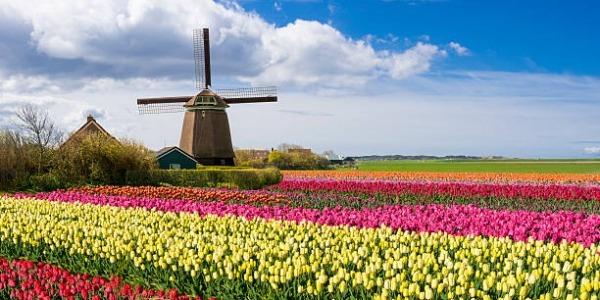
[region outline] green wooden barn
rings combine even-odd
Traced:
[[[162,149],[157,152],[157,160],[161,169],[196,169],[197,165],[197,162],[194,158],[178,147],[173,146],[171,147],[166,147]]]

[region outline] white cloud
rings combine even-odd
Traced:
[[[399,52],[374,50],[368,40],[352,40],[328,24],[299,20],[279,28],[267,23],[257,14],[245,11],[234,2],[214,2],[210,0],[174,0],[165,5],[157,1],[119,0],[86,1],[66,0],[57,3],[39,0],[13,2],[6,4],[29,28],[31,42],[39,53],[44,53],[49,59],[90,65],[78,67],[82,72],[91,68],[103,76],[133,77],[148,76],[194,77],[190,44],[192,28],[211,26],[213,74],[231,76],[253,84],[268,84],[291,85],[300,87],[317,84],[332,87],[361,85],[380,76],[389,76],[400,79],[427,72],[435,58],[445,57],[446,52],[426,40]]]
[[[600,154],[600,147],[586,147],[583,149],[584,153],[589,154],[594,154],[592,155]]]
[[[381,67],[389,66],[388,72],[391,77],[397,79],[402,79],[419,74],[423,73],[429,70],[432,60],[437,57],[442,57],[446,56],[446,52],[433,45],[420,43],[417,43],[417,45],[400,54],[392,54],[389,58],[383,59]]]
[[[243,148],[268,148],[287,142],[314,148],[318,153],[331,148],[343,155],[380,154],[456,154],[549,157],[582,155],[581,145],[573,144],[573,140],[598,139],[600,107],[600,82],[598,78],[558,74],[461,71],[429,71],[437,60],[453,54],[466,55],[470,50],[456,42],[444,45],[433,45],[425,35],[417,44],[399,37],[404,51],[376,50],[371,43],[380,43],[373,36],[354,40],[328,24],[298,20],[280,28],[228,1],[216,3],[208,0],[175,0],[168,2],[129,0],[82,1],[68,0],[57,2],[0,0],[0,50],[13,49],[0,62],[0,126],[6,125],[14,108],[23,103],[39,103],[48,108],[56,121],[68,131],[77,129],[91,112],[113,135],[141,140],[153,150],[178,143],[182,119],[180,114],[138,116],[135,98],[184,95],[194,92],[191,35],[192,28],[210,27],[214,84],[230,84],[244,82],[255,84],[276,84],[280,86],[279,103],[234,105],[228,110],[234,145]]]
[[[457,55],[462,56],[466,56],[470,55],[469,49],[456,42],[450,42],[448,45],[449,48],[454,51]]]
[[[262,39],[263,44],[262,51],[264,51],[262,72],[255,76],[243,78],[244,80],[263,84],[274,83],[281,85],[293,85],[302,86],[315,85],[335,87],[363,85],[381,75],[389,76],[396,79],[402,79],[428,71],[433,60],[446,55],[445,51],[440,49],[435,45],[419,43],[403,52],[375,51],[368,41],[373,37],[367,36],[365,40],[353,40],[346,37],[332,26],[313,21],[298,20],[286,26],[266,32]]]
[[[0,92],[19,92],[23,91],[47,93],[58,92],[61,90],[61,87],[53,83],[50,79],[45,76],[40,75],[32,76],[25,76],[20,74],[12,75],[8,77],[3,77],[0,73],[0,77],[2,80],[0,83]]]
[[[561,75],[490,72],[456,72],[433,76],[413,76],[402,81],[378,82],[368,86],[334,90],[280,91],[278,103],[232,105],[228,112],[234,146],[242,148],[269,148],[285,142],[303,145],[321,152],[330,148],[343,155],[394,154],[421,154],[442,155],[457,154],[480,155],[501,155],[517,157],[570,157],[584,155],[580,145],[571,142],[594,139],[600,131],[600,125],[595,121],[600,113],[600,79]],[[92,113],[106,129],[117,137],[129,137],[143,142],[152,149],[178,144],[182,118],[182,114],[138,115],[135,98],[183,95],[190,92],[187,80],[173,81],[165,78],[147,79],[81,78],[77,89],[63,88],[74,84],[63,79],[46,77],[35,79],[60,88],[58,92],[0,93],[0,123],[5,126],[9,109],[24,103],[38,103],[49,109],[51,115],[65,131],[75,130],[84,123],[86,115]]]

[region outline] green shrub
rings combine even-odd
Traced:
[[[274,168],[262,169],[239,168],[231,167],[220,167],[218,168],[204,168],[193,170],[171,170],[159,169],[151,171],[151,180],[154,185],[158,184],[178,186],[205,187],[235,186],[241,189],[257,189],[280,182],[283,176],[279,170]],[[137,177],[138,173],[132,171],[127,174],[129,185],[143,185],[147,183],[138,184]]]
[[[34,175],[29,177],[29,188],[36,191],[51,191],[67,187],[65,183],[56,175],[51,173],[47,173],[39,175]]]
[[[23,189],[28,184],[28,177],[36,172],[36,164],[32,157],[34,156],[33,149],[18,132],[9,130],[0,130],[0,189],[13,190]]]
[[[135,185],[150,185],[154,183],[152,171],[157,169],[156,156],[146,148],[139,144],[129,141],[119,141],[110,136],[99,134],[93,134],[85,137],[70,140],[68,143],[62,145],[53,164],[53,171],[68,182],[74,184],[98,184],[121,185],[135,183]]]
[[[231,170],[226,173],[229,178],[230,182],[241,189],[258,189],[263,186],[262,181],[261,175],[260,177],[260,172],[256,172],[251,170]]]
[[[194,186],[203,187],[208,186],[208,181],[207,174],[196,170],[158,170],[155,172],[159,174],[157,177],[159,182],[177,186]]]

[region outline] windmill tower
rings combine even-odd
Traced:
[[[182,128],[179,147],[192,156],[202,165],[234,165],[234,156],[228,119],[226,111],[230,104],[269,102],[277,102],[276,87],[257,87],[219,90],[214,92],[210,89],[211,83],[210,51],[209,46],[209,30],[205,28],[201,30],[196,29],[193,34],[196,86],[200,91],[196,96],[185,96],[150,98],[142,98],[137,100],[138,107],[140,114],[152,114],[185,112]]]

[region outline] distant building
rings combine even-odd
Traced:
[[[98,134],[105,135],[114,139],[118,140],[110,134],[90,115],[88,115],[86,123],[76,131],[72,134],[69,137],[60,147],[67,145],[77,139],[81,139],[87,136],[94,134]]]
[[[238,154],[244,155],[246,156],[248,160],[264,160],[268,159],[270,152],[269,150],[248,149],[242,149],[240,150],[236,150],[236,156],[238,156]]]
[[[355,161],[352,157],[345,157],[338,155],[334,153],[330,153],[326,155],[325,156],[327,160],[328,160],[330,165],[354,165]]]
[[[174,170],[185,169],[197,169],[197,162],[194,158],[178,147],[173,146],[171,147],[166,147],[161,149],[156,153],[157,157],[157,161],[160,169],[170,169]]]
[[[342,165],[343,163],[344,158],[342,156],[332,153],[330,153],[325,156],[329,162],[330,165]]]

